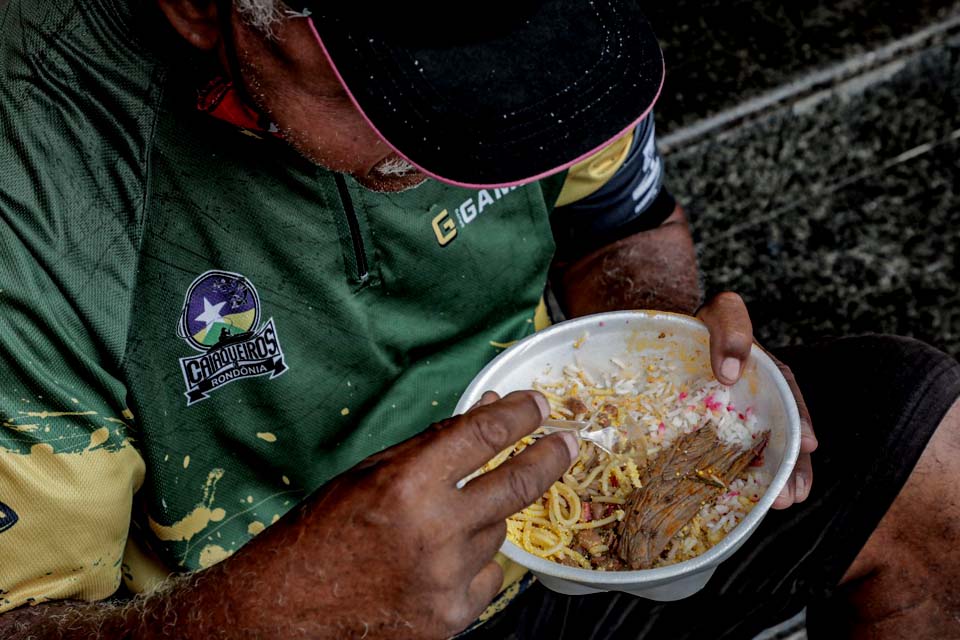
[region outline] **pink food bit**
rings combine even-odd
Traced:
[[[752,414],[754,410],[753,407],[748,407],[745,412],[747,418],[748,417],[749,418]]]
[[[658,431],[661,435],[662,434],[664,433],[666,428],[664,423],[660,422],[658,425]]]
[[[740,420],[745,420],[746,418],[746,417],[743,413],[739,413],[738,416]]]
[[[680,392],[678,397],[679,401],[681,401],[685,400],[688,396],[688,395],[685,391],[681,391],[683,392]]]
[[[715,398],[712,394],[707,396],[704,400],[704,404],[709,410],[713,411],[724,408],[721,402],[715,399]]]
[[[728,498],[729,497],[736,497],[740,495],[740,492],[738,491],[731,491],[726,494]]]
[[[605,326],[605,322],[601,321],[600,323],[599,321],[599,326],[601,327]]]
[[[589,522],[592,520],[591,507],[591,503],[583,503],[582,510],[581,521],[585,522]]]
[[[726,409],[728,412],[732,412],[735,411],[735,406],[731,404],[727,405]]]

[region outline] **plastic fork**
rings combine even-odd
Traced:
[[[620,442],[621,437],[617,429],[611,426],[595,431],[588,431],[589,425],[585,422],[565,420],[545,419],[542,424],[540,432],[532,434],[530,437],[537,439],[546,435],[563,431],[574,432],[580,439],[588,441],[609,454],[615,453],[615,449]]]

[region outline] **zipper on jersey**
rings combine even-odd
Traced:
[[[337,172],[334,176],[340,198],[347,221],[353,245],[357,275],[360,282],[365,282],[369,275],[369,271],[366,252],[360,228],[360,224],[344,177]]]

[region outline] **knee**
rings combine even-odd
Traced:
[[[953,403],[942,418],[903,488],[881,523],[880,530],[884,543],[882,556],[890,564],[916,563],[929,569],[937,568],[931,575],[950,576],[956,582],[960,573],[960,485],[956,480],[960,475],[960,402],[955,397]]]
[[[892,335],[870,334],[861,336],[840,339],[839,355],[859,364],[858,369],[866,374],[875,386],[871,395],[880,402],[889,402],[903,410],[913,410],[919,404],[935,404],[945,411],[960,393],[960,363],[953,357],[937,348],[917,339]]]
[[[869,334],[841,339],[849,343],[853,349],[873,360],[890,364],[900,371],[917,375],[929,372],[960,370],[960,365],[955,358],[930,344],[914,338],[887,334]]]

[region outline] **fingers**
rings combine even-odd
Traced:
[[[741,297],[737,293],[725,292],[715,297],[702,307],[697,316],[708,328],[710,336],[711,367],[717,380],[724,384],[731,385],[738,380],[748,357],[753,343],[752,324],[746,307]]]
[[[501,398],[496,392],[488,390],[483,393],[480,399],[469,408],[468,412],[473,410],[481,406],[487,405],[497,401]],[[430,429],[434,431],[441,431],[456,423],[457,416],[454,416],[440,421],[431,425]]]
[[[806,453],[811,453],[816,450],[818,443],[812,425],[812,421],[807,406],[791,369],[768,352],[765,351],[776,364],[787,382],[796,402],[800,419],[801,435],[801,439],[800,450],[801,454]]]
[[[809,496],[813,480],[812,462],[810,454],[817,449],[818,442],[812,427],[812,421],[804,399],[791,369],[771,355],[787,382],[795,399],[800,419],[801,440],[800,445],[800,453],[792,475],[787,485],[772,506],[776,509],[782,509],[803,501]]]
[[[438,603],[440,610],[435,612],[446,624],[447,629],[443,637],[453,636],[467,627],[480,616],[499,591],[503,581],[503,570],[497,562],[490,560],[478,571],[467,584],[460,583],[459,590],[455,593],[446,594]]]
[[[818,446],[818,440],[813,431],[809,416],[804,417],[804,412],[801,412],[801,439],[800,452],[804,454],[809,454],[815,451]]]
[[[795,477],[792,473],[784,487],[773,503],[772,508],[777,510],[788,508],[794,504],[794,491]]]
[[[493,557],[500,548],[506,538],[507,529],[506,520],[499,520],[478,530],[470,538],[470,546],[475,551],[472,555],[475,559],[471,567],[469,562],[467,568],[472,574],[480,570],[483,565]]]
[[[816,450],[818,446],[818,441],[813,430],[812,421],[804,399],[791,373],[788,380],[796,401],[800,418],[801,436],[800,453],[809,454]]]
[[[499,592],[503,582],[503,570],[496,561],[489,561],[473,579],[468,586],[467,595],[468,602],[473,610],[469,614],[468,621],[476,619]]]
[[[481,527],[504,519],[529,505],[545,493],[553,483],[558,480],[576,459],[579,451],[576,438],[569,433],[558,433],[541,439],[495,469],[471,481],[463,490],[468,503],[475,506],[474,515],[477,525]]]
[[[430,469],[444,470],[448,481],[454,482],[479,468],[496,455],[536,429],[550,412],[549,404],[541,394],[530,391],[519,391],[512,393],[497,401],[477,407],[449,421],[447,427],[434,434],[435,440],[430,447],[424,449],[421,464]]]
[[[772,508],[777,509],[785,509],[808,498],[811,490],[813,478],[811,456],[803,452],[799,457],[790,478],[784,488],[773,503]]]
[[[813,431],[810,415],[801,392],[791,369],[770,353],[764,349],[765,353],[770,357],[777,366],[787,382],[796,402],[800,419],[800,427],[801,435],[800,452],[792,474],[784,488],[771,506],[775,509],[784,509],[796,503],[806,500],[809,495],[813,479],[811,454],[817,447],[818,443]]]
[[[496,392],[488,390],[483,393],[481,398],[469,409],[472,410],[478,407],[487,405],[495,402],[501,398]]]
[[[799,456],[794,472],[794,503],[803,502],[809,496],[813,479],[811,456],[807,453]]]
[[[697,315],[707,327],[710,333],[711,366],[718,381],[725,384],[733,384],[740,376],[753,344],[752,324],[746,307],[741,297],[733,292],[725,292],[716,296],[701,309]],[[801,438],[800,453],[792,475],[773,504],[774,509],[784,509],[807,498],[812,484],[812,465],[810,455],[818,445],[807,407],[790,369],[771,355],[783,374],[795,398],[800,416]]]

